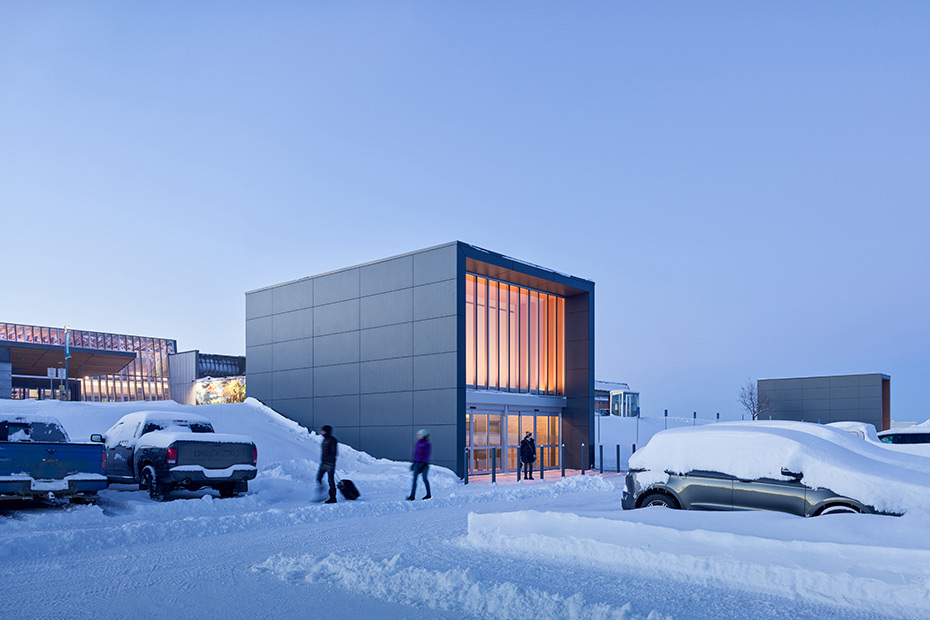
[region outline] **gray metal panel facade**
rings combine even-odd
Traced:
[[[873,424],[879,431],[883,429],[883,380],[889,377],[880,373],[867,374],[757,380],[757,387],[760,398],[767,397],[771,400],[774,408],[763,416],[778,420],[794,420],[810,422],[828,423],[840,421],[859,421]]]
[[[169,393],[170,399],[182,404],[195,405],[194,383],[197,378],[197,364],[198,350],[182,352],[168,355],[169,377]]]
[[[378,457],[402,460],[411,460],[416,430],[429,425],[434,445],[434,464],[456,469],[455,438],[458,432],[456,400],[457,258],[455,243],[246,293],[247,393],[312,430],[330,423],[340,441]]]
[[[0,347],[0,399],[12,399],[12,365],[10,361],[10,348]]]

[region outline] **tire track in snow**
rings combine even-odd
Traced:
[[[361,593],[381,600],[416,607],[424,607],[477,617],[504,620],[523,617],[536,618],[568,618],[572,620],[671,620],[668,616],[652,611],[645,615],[634,612],[628,602],[620,608],[602,603],[587,603],[580,593],[567,597],[531,587],[522,586],[509,582],[483,582],[475,569],[454,568],[444,571],[430,570],[414,566],[402,566],[400,554],[382,562],[363,556],[341,556],[332,554],[324,557],[305,555],[294,557],[277,555],[253,567],[253,571],[267,573],[289,582],[311,584],[321,582],[337,585],[356,594]]]

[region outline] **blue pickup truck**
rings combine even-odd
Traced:
[[[106,454],[103,446],[93,443],[71,443],[65,430],[57,419],[48,416],[0,414],[0,502],[41,500],[62,501],[67,500],[73,503],[95,503],[98,498],[98,492],[107,487],[106,466]]]

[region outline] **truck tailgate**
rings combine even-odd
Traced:
[[[196,465],[209,469],[224,469],[239,464],[253,465],[253,445],[249,443],[234,443],[199,441],[177,441],[178,455],[177,466]]]
[[[59,480],[75,473],[106,475],[103,466],[103,446],[98,444],[19,442],[0,442],[0,477],[25,473],[36,479]]]

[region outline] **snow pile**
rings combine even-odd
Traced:
[[[444,571],[432,570],[414,566],[404,566],[400,554],[389,560],[377,561],[365,556],[347,557],[332,554],[325,557],[302,555],[297,557],[275,556],[252,568],[258,572],[267,572],[289,582],[334,584],[351,591],[389,602],[444,611],[451,614],[505,620],[516,618],[571,618],[575,620],[661,620],[667,617],[655,612],[644,615],[634,613],[628,603],[620,608],[601,603],[587,603],[581,593],[566,597],[510,582],[483,581],[477,571],[469,568],[456,568]]]
[[[656,508],[624,514],[628,520],[586,517],[568,513],[526,511],[492,514],[468,514],[468,535],[464,543],[467,549],[543,559],[564,564],[575,563],[587,570],[624,570],[634,566],[640,576],[672,577],[709,586],[729,584],[764,593],[787,593],[816,602],[828,597],[875,615],[886,614],[901,618],[925,618],[930,605],[930,594],[926,586],[930,578],[930,549],[913,549],[902,536],[895,547],[848,542],[816,542],[830,539],[827,529],[835,530],[837,523],[826,523],[827,519],[804,520],[776,513],[685,513]],[[696,520],[715,528],[729,516],[752,518],[754,526],[744,534],[693,529]],[[927,521],[915,519],[872,516],[862,518],[883,521],[892,519],[894,523],[872,522],[876,529],[901,523],[914,535],[920,535]],[[635,522],[631,518],[642,513],[664,517],[672,526]],[[814,541],[793,540],[802,533],[784,526],[788,523],[815,530]],[[759,537],[758,531],[770,533]]]
[[[767,422],[730,422],[701,427],[672,429],[657,433],[644,448],[630,458],[630,467],[651,470],[657,477],[655,481],[668,478],[663,472],[684,473],[695,470],[717,471],[745,479],[770,478],[788,480],[782,469],[803,474],[802,482],[811,487],[828,488],[839,494],[850,497],[884,512],[903,513],[910,511],[930,512],[930,458],[896,452],[863,440],[836,428],[800,422]]]
[[[5,402],[3,406],[10,415],[38,414],[56,416],[74,441],[87,441],[92,433],[104,433],[124,416],[131,413],[150,412],[160,414],[165,420],[173,417],[209,420],[220,437],[228,435],[244,435],[254,442],[258,450],[258,477],[249,483],[250,490],[260,494],[266,502],[305,496],[316,485],[315,478],[319,465],[321,436],[284,417],[255,399],[249,398],[244,403],[202,406],[181,405],[172,401],[112,403],[94,403],[26,400]],[[363,498],[376,488],[389,488],[391,493],[404,497],[409,491],[410,474],[409,463],[378,459],[340,443],[338,448],[337,477],[351,479],[359,485]],[[451,470],[434,466],[429,470],[430,484],[441,492],[446,491],[460,482]],[[184,436],[196,440],[196,434]],[[338,437],[338,427],[334,434]]]

